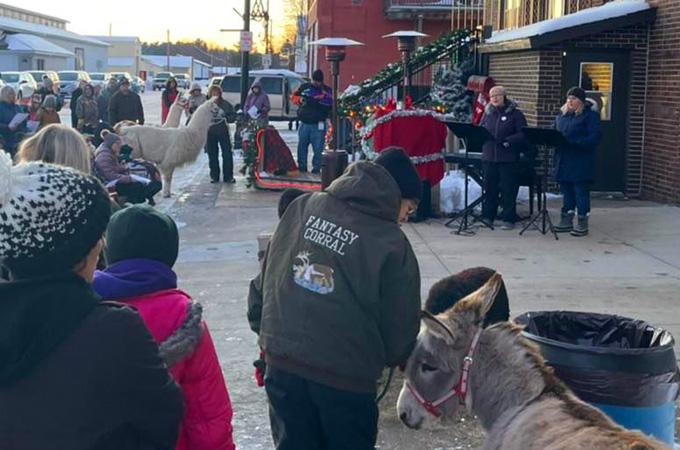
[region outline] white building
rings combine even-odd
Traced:
[[[168,63],[167,57],[163,55],[142,55],[142,59],[152,65],[177,74],[187,74],[191,80],[207,79],[211,76],[210,74],[211,68],[210,64],[204,62],[196,59],[190,56],[176,55],[178,56],[170,56],[169,61],[169,69],[167,69]]]
[[[83,70],[91,72],[102,72],[107,70],[108,49],[109,45],[99,40],[68,31],[65,26],[69,21],[0,3],[0,71],[31,70]]]
[[[128,72],[135,76],[139,76],[141,70],[142,44],[139,38],[135,36],[88,36],[109,44],[108,57],[108,72]]]

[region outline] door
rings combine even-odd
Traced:
[[[626,183],[627,139],[630,56],[628,52],[576,51],[567,51],[563,88],[563,99],[566,98],[566,92],[570,87],[578,85],[586,91],[587,100],[591,105],[592,110],[598,112],[601,120],[602,137],[596,153],[595,178],[592,191],[624,192]]]

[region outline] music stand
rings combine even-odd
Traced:
[[[535,127],[523,127],[524,137],[537,147],[542,147],[544,151],[543,164],[542,197],[542,207],[522,230],[519,234],[522,235],[529,227],[533,226],[544,235],[550,231],[554,236],[557,241],[558,237],[547,209],[547,183],[549,171],[549,167],[548,163],[549,155],[548,148],[551,147],[555,148],[569,145],[566,139],[562,133],[554,129],[541,128]],[[536,223],[540,218],[542,222],[541,227]]]
[[[447,226],[454,221],[460,219],[460,224],[456,234],[463,234],[461,233],[473,234],[468,229],[477,219],[473,211],[476,206],[480,202],[476,201],[471,206],[468,202],[468,191],[469,151],[481,152],[484,143],[495,139],[486,128],[469,123],[454,121],[446,121],[445,123],[450,130],[459,138],[463,140],[465,149],[464,158],[464,167],[465,178],[464,187],[465,205],[463,210],[445,224]],[[493,230],[493,224],[480,221],[483,225]],[[474,220],[472,221],[467,220],[470,215]],[[485,195],[483,191],[482,197]]]

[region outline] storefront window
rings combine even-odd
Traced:
[[[511,29],[516,28],[520,26],[519,21],[520,0],[506,0],[502,3],[504,4],[503,13],[503,29]]]
[[[546,11],[547,15],[546,19],[551,19],[563,16],[564,12],[565,0],[547,0],[547,6]]]
[[[612,85],[613,73],[613,63],[582,62],[580,68],[580,87],[586,91],[587,100],[592,106],[592,110],[599,113],[601,120],[606,121],[611,120]]]

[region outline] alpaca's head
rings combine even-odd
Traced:
[[[192,116],[189,126],[196,124],[195,126],[209,126],[219,121],[220,117],[219,112],[220,109],[216,102],[216,98],[211,98],[198,107]]]

